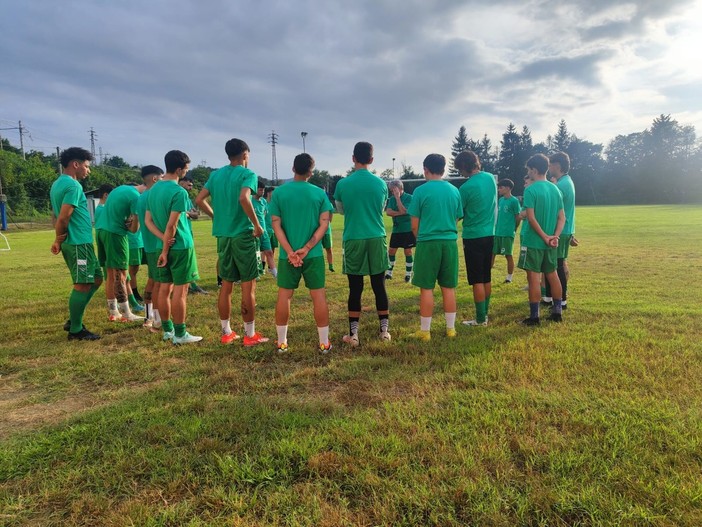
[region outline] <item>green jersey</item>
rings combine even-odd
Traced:
[[[145,221],[145,215],[147,208],[148,196],[150,192],[150,189],[146,189],[140,196],[137,203],[137,214],[139,219],[144,251],[148,253],[153,253],[158,252],[162,249],[162,244],[159,245],[160,241],[148,228]]]
[[[497,187],[494,175],[486,172],[479,172],[470,177],[459,189],[462,201],[464,216],[462,238],[471,239],[493,236],[495,232],[495,226],[497,203]]]
[[[62,173],[54,182],[50,190],[50,200],[52,208],[57,219],[59,217],[61,208],[65,204],[71,205],[74,209],[69,220],[67,228],[67,239],[63,242],[72,245],[77,245],[93,243],[93,239],[92,226],[90,216],[87,206],[87,200],[83,192],[83,188],[77,180],[70,176]]]
[[[104,212],[104,204],[99,204],[95,207],[94,216],[94,224],[96,229],[100,228],[102,227],[98,227],[98,222],[99,222],[103,212]]]
[[[140,193],[134,186],[126,185],[121,185],[110,192],[104,206],[104,212],[101,218],[101,228],[109,232],[120,235],[127,235],[128,231],[125,225],[125,220],[131,215],[136,213],[136,206]]]
[[[528,209],[533,209],[536,221],[544,232],[549,236],[554,234],[558,218],[559,211],[563,209],[563,200],[560,192],[555,185],[547,181],[535,181],[525,190],[524,197],[524,206]],[[548,247],[541,237],[533,230],[527,219],[524,219],[525,225],[521,235],[521,246],[529,248],[540,249],[547,249]]]
[[[252,171],[241,165],[235,166],[227,165],[211,173],[209,178],[205,185],[211,196],[211,203],[214,213],[212,225],[212,234],[216,237],[237,237],[245,233],[253,231],[253,224],[239,203],[239,198],[242,188],[250,188],[253,196],[257,190],[258,176]]]
[[[348,176],[338,181],[333,198],[342,204],[345,218],[343,236],[343,241],[351,240],[368,239],[386,236],[383,218],[384,207],[388,197],[388,191],[386,183],[366,169],[359,169]]]
[[[457,222],[463,215],[463,210],[460,193],[456,187],[444,180],[430,180],[417,188],[414,192],[412,200],[408,210],[410,216],[419,218],[419,226],[417,242],[436,240],[457,240]]]
[[[270,209],[271,215],[279,217],[281,221],[281,226],[293,250],[303,247],[310,239],[319,226],[319,217],[322,212],[332,212],[331,203],[322,189],[305,181],[292,181],[276,189],[271,198]],[[322,245],[318,242],[309,252],[306,259],[322,256]],[[280,259],[287,259],[287,255],[281,250]]]
[[[180,216],[176,226],[175,242],[171,249],[180,250],[194,247],[193,239],[187,218],[188,204],[189,198],[187,193],[175,180],[161,180],[152,187],[147,198],[147,209],[151,214],[154,223],[161,232],[165,232],[171,212],[179,212]],[[156,251],[161,251],[163,247],[162,239],[156,238]]]
[[[262,227],[266,224],[266,217],[268,213],[268,204],[264,197],[258,198],[254,196],[252,199],[252,204],[256,215]]]
[[[565,225],[561,234],[570,235],[575,234],[575,188],[571,178],[567,173],[560,178],[557,181],[556,185],[561,192],[563,199],[564,212],[566,219]]]
[[[515,216],[521,212],[521,206],[518,199],[513,195],[509,198],[501,197],[498,202],[498,211],[497,224],[495,230],[495,235],[503,237],[514,237],[515,234],[516,224]]]
[[[392,217],[393,223],[392,233],[402,233],[411,232],[411,220],[409,214],[404,214],[404,215]],[[400,201],[404,207],[408,210],[413,197],[409,193],[403,192],[400,197]],[[387,208],[394,211],[399,211],[397,201],[394,195],[390,195],[388,202]]]

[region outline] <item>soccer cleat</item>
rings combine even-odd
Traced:
[[[146,319],[142,325],[143,327],[148,329],[152,328],[154,324],[154,320],[150,318]]]
[[[541,305],[546,306],[550,306],[553,304],[553,300],[552,297],[542,297],[540,303]]]
[[[540,325],[540,318],[534,318],[528,317],[530,318],[526,318],[521,321],[521,324],[527,326],[535,326]]]
[[[388,273],[386,273],[385,278],[387,280],[391,280],[392,278],[392,274]]]
[[[562,310],[566,310],[568,307],[567,303],[566,302],[562,302],[561,306]]]
[[[127,322],[127,320],[121,313],[119,314],[110,314],[108,318],[108,321],[113,322]]]
[[[406,274],[404,278],[405,283],[409,283],[411,279],[411,275],[407,274]]]
[[[360,341],[357,333],[355,333],[351,335],[344,335],[342,339],[344,343],[350,344],[352,348],[353,347],[357,347],[360,345]]]
[[[276,343],[278,353],[285,353],[289,351],[289,348],[287,343],[279,343],[281,344]]]
[[[555,322],[563,322],[562,314],[558,313],[551,313],[547,319],[550,321]]]
[[[268,342],[270,340],[257,332],[251,337],[245,335],[243,339],[243,346],[252,346]]]
[[[512,280],[506,279],[504,281],[505,284],[512,283]]]
[[[429,342],[431,339],[431,335],[430,331],[426,331],[421,329],[411,334],[411,337],[416,340],[419,340],[425,342]]]
[[[221,344],[229,344],[236,340],[240,338],[240,336],[234,332],[233,332],[226,334],[222,334],[221,338],[220,339]]]
[[[194,336],[190,334],[186,331],[184,335],[180,337],[174,335],[172,338],[172,343],[175,345],[187,344],[201,341],[204,338],[200,336]]]
[[[122,314],[122,321],[127,322],[136,322],[143,321],[144,317],[136,315],[135,314],[130,312],[129,314]]]
[[[391,340],[391,334],[387,331],[382,331],[379,333],[379,337],[381,341],[386,342],[390,342]]]
[[[175,336],[175,331],[164,331],[163,334],[162,338],[164,342],[165,341],[172,340]]]
[[[141,313],[145,312],[145,310],[144,306],[137,304],[136,305],[130,306],[130,308],[133,312],[137,313]]]
[[[189,294],[204,294],[206,295],[210,293],[201,287],[198,285],[194,285],[189,288]]]
[[[320,353],[325,354],[330,352],[332,348],[332,345],[330,341],[325,344],[321,343],[319,345],[319,349]]]
[[[74,333],[68,332],[68,340],[82,340],[91,341],[98,340],[102,337],[89,331],[84,326],[78,333]]]
[[[457,335],[455,328],[447,328],[446,331],[446,336],[449,338],[455,338]]]
[[[479,322],[476,320],[468,320],[462,321],[463,326],[464,325],[471,326],[487,326],[488,322],[487,317],[484,322]]]

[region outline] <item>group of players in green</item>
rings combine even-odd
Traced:
[[[491,271],[496,254],[507,256],[508,270],[506,282],[511,282],[514,267],[512,248],[515,232],[523,217],[518,267],[526,270],[529,290],[530,316],[521,322],[527,325],[540,324],[541,278],[545,279],[552,308],[549,320],[561,322],[567,288],[567,255],[574,231],[574,187],[569,175],[569,156],[559,152],[549,158],[540,153],[528,159],[523,208],[511,193],[513,182],[482,171],[478,155],[468,150],[457,155],[453,165],[467,181],[458,189],[443,178],[447,160],[441,154],[429,154],[423,164],[425,181],[410,197],[396,180],[388,184],[368,170],[373,161],[373,145],[359,141],[353,151],[354,172],[338,182],[333,196],[337,212],[344,215],[342,270],[348,280],[348,332],[342,340],[353,347],[360,345],[359,324],[364,277],[369,275],[379,321],[378,338],[390,342],[388,297],[385,284],[392,276],[397,250],[403,247],[406,261],[405,280],[420,288],[420,328],[412,337],[430,341],[435,285],[441,286],[447,337],[456,337],[458,269],[458,221],[463,221],[463,246],[466,266],[476,308],[476,318],[462,323],[469,326],[487,326],[491,292]],[[176,149],[165,155],[165,173],[153,164],[142,168],[143,185],[123,185],[110,192],[95,223],[98,252],[94,249],[91,219],[80,181],[88,177],[92,157],[89,151],[74,146],[61,153],[63,172],[51,187],[51,203],[55,218],[56,237],[50,251],[62,254],[75,283],[69,299],[70,317],[65,326],[69,340],[96,340],[100,337],[83,326],[83,313],[103,278],[102,267],[107,269],[106,295],[110,321],[144,321],[145,327],[178,345],[203,340],[186,331],[187,290],[199,277],[188,213],[194,208],[182,181],[187,179],[190,158]],[[302,278],[310,293],[321,353],[331,350],[323,246],[331,254],[330,224],[333,207],[324,190],[308,182],[316,165],[306,152],[295,157],[293,165],[294,180],[275,189],[266,202],[256,174],[248,168],[250,149],[241,139],[230,139],[224,147],[230,164],[212,172],[195,201],[200,210],[212,218],[212,233],[217,242],[221,344],[229,344],[241,337],[230,326],[232,286],[240,284],[245,347],[269,342],[255,329],[256,283],[262,273],[262,252],[279,286],[275,312],[278,352],[288,351],[287,335],[291,300]],[[143,260],[149,268],[144,294],[145,318],[132,312],[140,307],[131,291],[128,270],[142,261],[142,251],[129,250],[130,233],[142,232]],[[388,251],[383,211],[393,218],[393,230]],[[277,268],[272,256],[276,244],[281,248]],[[546,181],[549,172],[557,184]],[[268,208],[270,225],[263,219]]]

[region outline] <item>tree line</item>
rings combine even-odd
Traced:
[[[681,124],[670,116],[662,114],[654,119],[650,127],[640,132],[616,136],[605,145],[590,142],[570,132],[564,119],[559,123],[555,133],[535,144],[528,126],[524,125],[520,130],[511,122],[497,145],[485,134],[475,139],[470,137],[465,126],[461,126],[451,145],[451,158],[466,149],[475,151],[481,159],[484,170],[515,182],[515,194],[522,194],[526,159],[537,153],[549,154],[560,150],[568,153],[571,159],[571,174],[577,189],[578,204],[596,204],[702,203],[702,144],[697,139],[694,126]],[[58,171],[57,154],[46,155],[37,151],[30,151],[24,160],[20,150],[3,138],[0,153],[0,188],[7,197],[9,211],[17,217],[41,217],[50,214],[49,191]],[[96,188],[105,183],[117,185],[138,181],[140,167],[130,165],[120,156],[111,156],[99,165],[91,167],[90,188]],[[325,170],[315,170],[311,182],[325,189],[331,194],[342,175],[333,175]],[[191,170],[196,191],[203,186],[213,168],[198,165]],[[421,179],[421,174],[402,162],[398,173],[401,179]],[[378,175],[384,179],[393,179],[393,170],[388,168]],[[451,162],[448,177],[457,177],[458,173]]]

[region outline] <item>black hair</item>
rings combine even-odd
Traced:
[[[164,159],[167,173],[174,173],[176,170],[185,168],[190,162],[188,155],[181,151],[177,150],[172,150],[167,153]]]
[[[161,175],[163,174],[163,170],[159,167],[154,165],[148,165],[141,168],[141,177],[144,178],[150,175]]]
[[[549,157],[550,164],[558,164],[563,174],[567,174],[570,169],[570,159],[568,154],[564,152],[556,152]]]
[[[263,179],[259,178],[257,184],[257,188],[260,189],[262,188],[265,189],[266,185]]]
[[[87,150],[80,147],[71,147],[64,150],[61,154],[60,159],[62,167],[66,168],[73,161],[78,161],[82,162],[89,161],[93,161],[94,158],[90,151]]]
[[[514,182],[510,179],[506,178],[498,181],[498,187],[508,187],[510,190],[514,188]]]
[[[373,144],[366,142],[359,142],[354,146],[353,155],[357,162],[361,164],[370,164],[372,160],[373,156]]]
[[[534,169],[541,175],[545,175],[548,170],[549,159],[543,154],[535,154],[526,161],[526,167]]]
[[[225,151],[229,159],[234,158],[239,156],[245,152],[250,152],[250,149],[246,142],[240,139],[233,138],[226,142]]]
[[[438,175],[443,175],[445,168],[446,164],[446,160],[444,156],[440,154],[433,153],[426,156],[423,162],[423,165],[430,173]]]
[[[105,183],[98,188],[98,197],[101,198],[105,194],[109,194],[113,189],[114,191],[114,186],[108,183]]]
[[[310,154],[303,153],[296,156],[294,160],[293,167],[295,174],[300,175],[305,175],[313,168],[315,164],[314,160]]]

